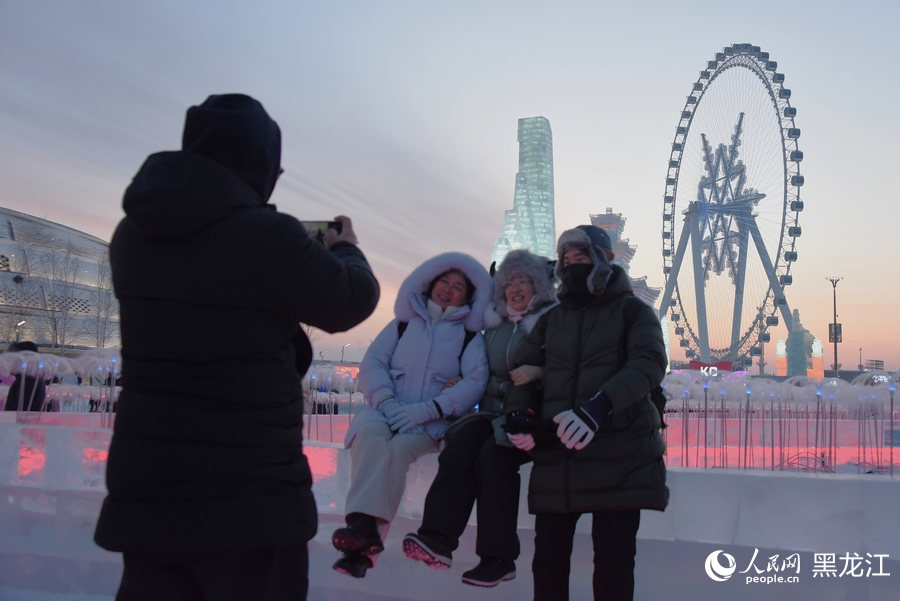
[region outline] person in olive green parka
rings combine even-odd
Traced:
[[[529,485],[529,511],[536,515],[534,560],[535,600],[567,599],[570,559],[576,522],[582,513],[593,513],[594,571],[593,583],[595,599],[633,599],[635,543],[641,509],[664,510],[668,501],[659,414],[649,398],[649,392],[662,381],[666,365],[665,349],[659,322],[652,308],[635,298],[625,270],[608,262],[614,257],[605,231],[593,226],[581,226],[563,233],[558,242],[559,304],[541,317],[514,360],[514,365],[544,365],[543,384],[511,388],[507,397],[507,420],[522,432],[516,446],[531,450],[534,464]],[[623,313],[628,303],[636,303],[628,332]]]

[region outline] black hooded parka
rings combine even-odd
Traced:
[[[278,153],[268,149],[239,168],[188,150],[150,155],[126,191],[123,204],[126,216],[116,229],[110,248],[113,282],[120,307],[123,384],[107,468],[107,495],[98,522],[94,540],[107,550],[152,553],[186,552],[302,544],[315,534],[318,521],[309,466],[302,450],[302,397],[299,380],[308,367],[312,352],[299,322],[331,332],[352,328],[373,312],[379,296],[378,284],[360,250],[343,241],[329,249],[311,239],[298,221],[265,205],[278,171],[280,135]],[[233,163],[239,163],[241,145],[231,149]]]

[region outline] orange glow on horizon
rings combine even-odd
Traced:
[[[358,366],[354,366],[336,365],[334,369],[336,375],[349,375],[352,379],[357,379],[359,368]]]

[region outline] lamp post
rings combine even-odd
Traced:
[[[344,360],[344,355],[346,347],[350,345],[352,343],[348,343],[344,345],[343,345],[341,349],[341,361],[343,364]]]
[[[320,357],[320,361],[324,362],[324,353],[328,352],[329,349],[323,349],[323,350],[319,352]]]
[[[15,334],[16,338],[15,342],[18,343],[20,340],[20,328],[25,324],[27,320],[21,320],[16,324],[15,329]]]
[[[844,278],[834,276],[830,276],[825,278],[832,283],[834,300],[834,318],[832,323],[829,328],[829,342],[834,343],[834,360],[833,369],[835,378],[839,378],[838,347],[838,343],[841,342],[841,328],[839,323],[837,323],[836,298],[836,285]]]
[[[862,357],[862,352],[863,348],[864,347],[860,346],[858,347],[859,353],[859,364],[858,369],[861,373],[864,369]]]

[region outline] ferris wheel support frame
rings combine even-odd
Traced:
[[[792,314],[756,221],[750,202],[720,206],[706,206],[706,211],[720,213],[730,213],[736,218],[742,235],[751,237],[763,268],[773,291],[781,291],[782,295],[774,299],[775,304],[780,310],[789,333],[792,329]],[[689,239],[691,240],[691,249],[694,273],[700,273],[702,262],[702,238],[700,233],[699,202],[692,201],[684,213],[685,226],[682,230],[671,271],[662,296],[658,315],[661,320],[672,305],[672,297]],[[698,332],[701,362],[709,363],[711,356],[708,335],[708,326],[705,299],[705,291],[702,279],[695,278],[694,284],[697,302]],[[732,340],[740,336],[741,327],[740,318],[742,307],[737,305],[737,296],[732,325]],[[738,270],[742,279],[748,257],[749,249],[744,244],[739,250]]]

